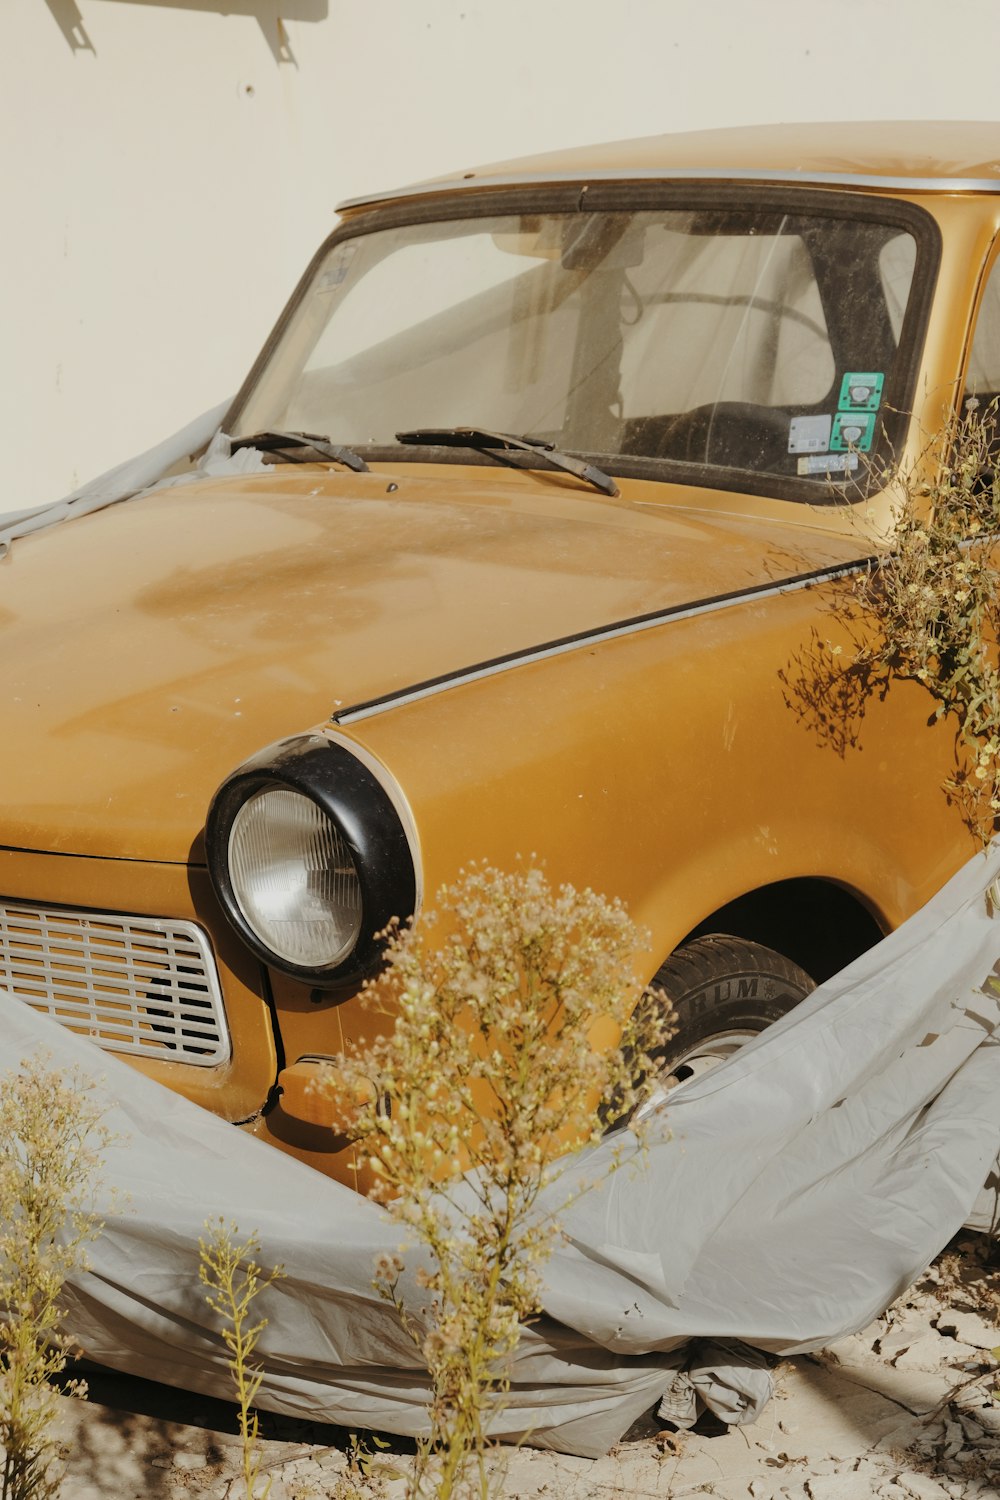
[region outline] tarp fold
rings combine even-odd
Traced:
[[[607,1450],[638,1415],[654,1406],[680,1426],[691,1420],[699,1398],[727,1421],[753,1420],[770,1392],[761,1351],[780,1355],[813,1349],[863,1327],[911,1283],[966,1220],[987,1228],[993,1216],[1000,1132],[1000,1003],[996,991],[1000,931],[989,890],[1000,874],[1000,848],[972,859],[918,915],[803,1002],[791,1015],[710,1073],[667,1096],[653,1114],[648,1152],[605,1178],[615,1141],[567,1159],[549,1197],[556,1204],[574,1184],[599,1180],[562,1214],[564,1234],[545,1270],[544,1316],[526,1331],[512,1366],[511,1398],[495,1424],[496,1433],[592,1457]],[[105,1151],[106,1182],[127,1195],[128,1208],[109,1206],[106,1230],[91,1251],[92,1266],[69,1287],[68,1326],[90,1358],[117,1369],[216,1395],[227,1388],[227,1351],[198,1281],[198,1239],[207,1218],[219,1215],[259,1234],[264,1264],[283,1263],[286,1277],[262,1294],[261,1406],[294,1415],[402,1434],[422,1432],[429,1389],[414,1346],[371,1284],[375,1258],[400,1248],[401,1231],[373,1204],[194,1106],[9,996],[1,997],[0,1066],[11,1070],[39,1049],[94,1080],[117,1142]],[[402,1295],[416,1308],[424,1295],[403,1277]]]

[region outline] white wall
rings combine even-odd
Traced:
[[[3,155],[4,276],[0,298],[0,389],[7,485],[0,511],[52,498],[159,438],[234,390],[312,251],[331,226],[337,199],[454,168],[555,146],[686,128],[781,119],[997,117],[998,0],[959,0],[946,10],[935,0],[418,0],[0,0],[0,139]]]

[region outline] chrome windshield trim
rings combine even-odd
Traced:
[[[335,207],[338,213],[407,198],[438,195],[483,188],[508,188],[541,185],[590,184],[630,181],[669,183],[675,181],[735,181],[777,183],[788,185],[823,186],[938,193],[1000,193],[1000,178],[932,177],[813,171],[792,171],[785,169],[667,167],[603,169],[586,174],[579,171],[479,175],[472,173],[459,177],[427,182],[345,200]]]
[[[748,601],[757,602],[857,574],[876,560],[870,556],[837,567],[816,570],[789,578],[777,584],[764,584],[755,588],[715,596],[688,604],[670,607],[518,651],[446,674],[338,711],[331,715],[329,724],[345,727],[464,685],[487,679],[518,667],[546,660],[600,643],[639,634],[662,625],[732,608]]]

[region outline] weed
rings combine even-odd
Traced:
[[[259,1417],[252,1407],[262,1380],[262,1371],[252,1363],[252,1355],[268,1319],[252,1322],[251,1307],[258,1294],[284,1275],[279,1265],[265,1273],[254,1258],[259,1251],[259,1239],[254,1231],[240,1244],[238,1226],[220,1219],[205,1222],[205,1235],[199,1239],[199,1275],[209,1307],[223,1320],[223,1338],[230,1353],[228,1364],[239,1408],[239,1421],[242,1450],[242,1472],[247,1500],[267,1500],[271,1487],[270,1477],[259,1490],[260,1460],[258,1440]]]
[[[384,1450],[390,1446],[375,1435],[370,1435],[367,1442],[352,1432],[346,1452],[346,1468],[338,1475],[329,1495],[329,1500],[384,1500],[388,1493],[387,1482],[402,1477],[402,1471],[396,1462],[380,1457],[378,1450]]]

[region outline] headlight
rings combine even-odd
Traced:
[[[296,966],[322,969],[336,965],[355,947],[361,924],[361,887],[352,855],[341,833],[315,802],[290,788],[270,787],[255,793],[242,805],[233,822],[229,839],[229,868],[233,892],[248,923],[274,953]]]
[[[227,916],[254,951],[272,965],[313,984],[335,984],[372,970],[381,949],[376,937],[394,916],[406,921],[413,914],[416,894],[416,862],[398,810],[381,781],[346,746],[312,733],[268,747],[226,779],[213,800],[206,826],[209,873]]]

